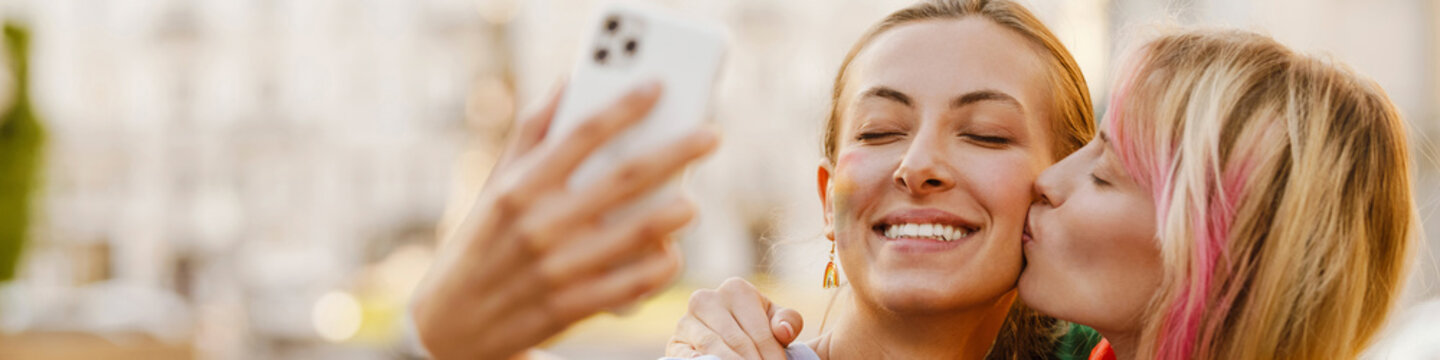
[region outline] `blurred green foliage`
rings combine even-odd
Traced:
[[[0,281],[10,280],[14,275],[19,258],[24,248],[33,195],[38,183],[38,177],[44,133],[33,111],[29,95],[28,63],[29,37],[26,30],[16,25],[6,24],[4,28],[4,40],[9,58],[10,70],[14,80],[11,105],[8,109],[3,109],[3,116],[0,120]]]

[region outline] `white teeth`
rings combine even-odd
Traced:
[[[953,241],[965,237],[969,235],[968,231],[947,225],[937,224],[896,224],[887,226],[883,231],[883,235],[888,238],[899,238],[903,237],[916,238],[932,238],[943,241]]]

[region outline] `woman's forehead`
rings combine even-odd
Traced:
[[[872,40],[856,57],[847,70],[843,97],[852,99],[876,88],[889,88],[905,94],[918,103],[943,105],[954,101],[956,97],[981,91],[1001,93],[1013,98],[1024,107],[1040,110],[1048,105],[1051,92],[1044,61],[1032,42],[1014,31],[983,18],[969,17],[962,19],[930,20],[901,25],[884,32]]]

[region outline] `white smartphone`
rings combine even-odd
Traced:
[[[632,4],[614,3],[603,7],[588,27],[586,37],[582,39],[581,56],[572,72],[551,126],[552,139],[562,139],[579,124],[646,82],[657,81],[664,85],[660,98],[648,115],[639,123],[620,134],[590,156],[568,180],[569,189],[577,189],[595,182],[615,169],[623,161],[673,142],[699,128],[708,116],[709,104],[725,53],[727,38],[720,25],[692,19],[682,19],[659,10]],[[660,201],[663,196],[656,193],[638,202]],[[670,184],[656,192],[677,192],[676,185]]]

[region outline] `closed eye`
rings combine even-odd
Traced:
[[[1006,145],[1011,143],[1011,140],[1009,138],[994,136],[986,136],[980,135],[966,134],[961,136],[979,142],[984,143],[990,145]]]
[[[1091,177],[1093,182],[1098,186],[1107,186],[1111,185],[1109,182],[1097,176],[1093,173],[1091,173],[1090,176]]]
[[[881,140],[889,138],[902,136],[904,134],[900,132],[864,132],[859,134],[855,138],[856,140],[862,142]]]

